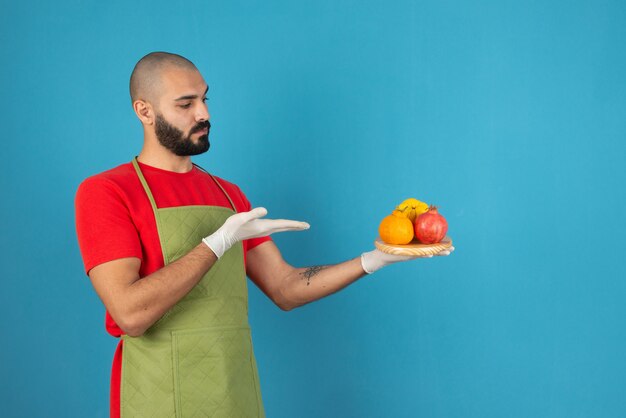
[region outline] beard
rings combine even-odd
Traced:
[[[171,124],[161,115],[157,113],[155,123],[155,133],[160,144],[178,156],[189,156],[201,154],[207,151],[210,147],[210,143],[208,138],[211,125],[209,121],[199,123],[191,129],[187,136],[180,130]],[[195,133],[207,128],[207,134],[201,135],[195,143],[191,136]]]

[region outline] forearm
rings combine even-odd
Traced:
[[[201,243],[186,255],[151,274],[132,283],[128,289],[126,304],[127,310],[126,315],[128,319],[130,335],[140,335],[158,320],[190,291],[202,278],[217,261],[217,257],[205,244]]]
[[[355,258],[339,264],[327,266],[316,266],[304,268],[294,268],[283,280],[281,291],[284,309],[289,310],[319,299],[334,293],[344,288],[362,277],[366,274],[362,267],[360,258]]]

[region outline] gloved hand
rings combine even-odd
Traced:
[[[202,240],[216,255],[219,258],[230,248],[237,242],[247,239],[260,237],[269,235],[277,232],[307,230],[310,226],[308,223],[289,220],[258,219],[267,214],[267,209],[259,207],[247,212],[243,212],[231,215],[217,231]]]
[[[423,256],[403,256],[384,253],[377,249],[361,254],[361,264],[363,269],[366,273],[370,274],[390,264],[417,258],[431,258],[433,255]],[[436,256],[446,256],[455,250],[452,245],[451,247],[434,255]]]

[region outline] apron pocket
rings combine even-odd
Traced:
[[[244,325],[243,327],[224,327],[176,331],[172,331],[172,345],[176,418],[201,417],[259,417],[260,403],[256,371],[253,367],[250,328]]]

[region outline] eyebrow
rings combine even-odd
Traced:
[[[189,100],[198,98],[198,95],[187,95],[174,99],[174,101]],[[204,93],[204,95],[206,95],[209,89],[208,85]]]

